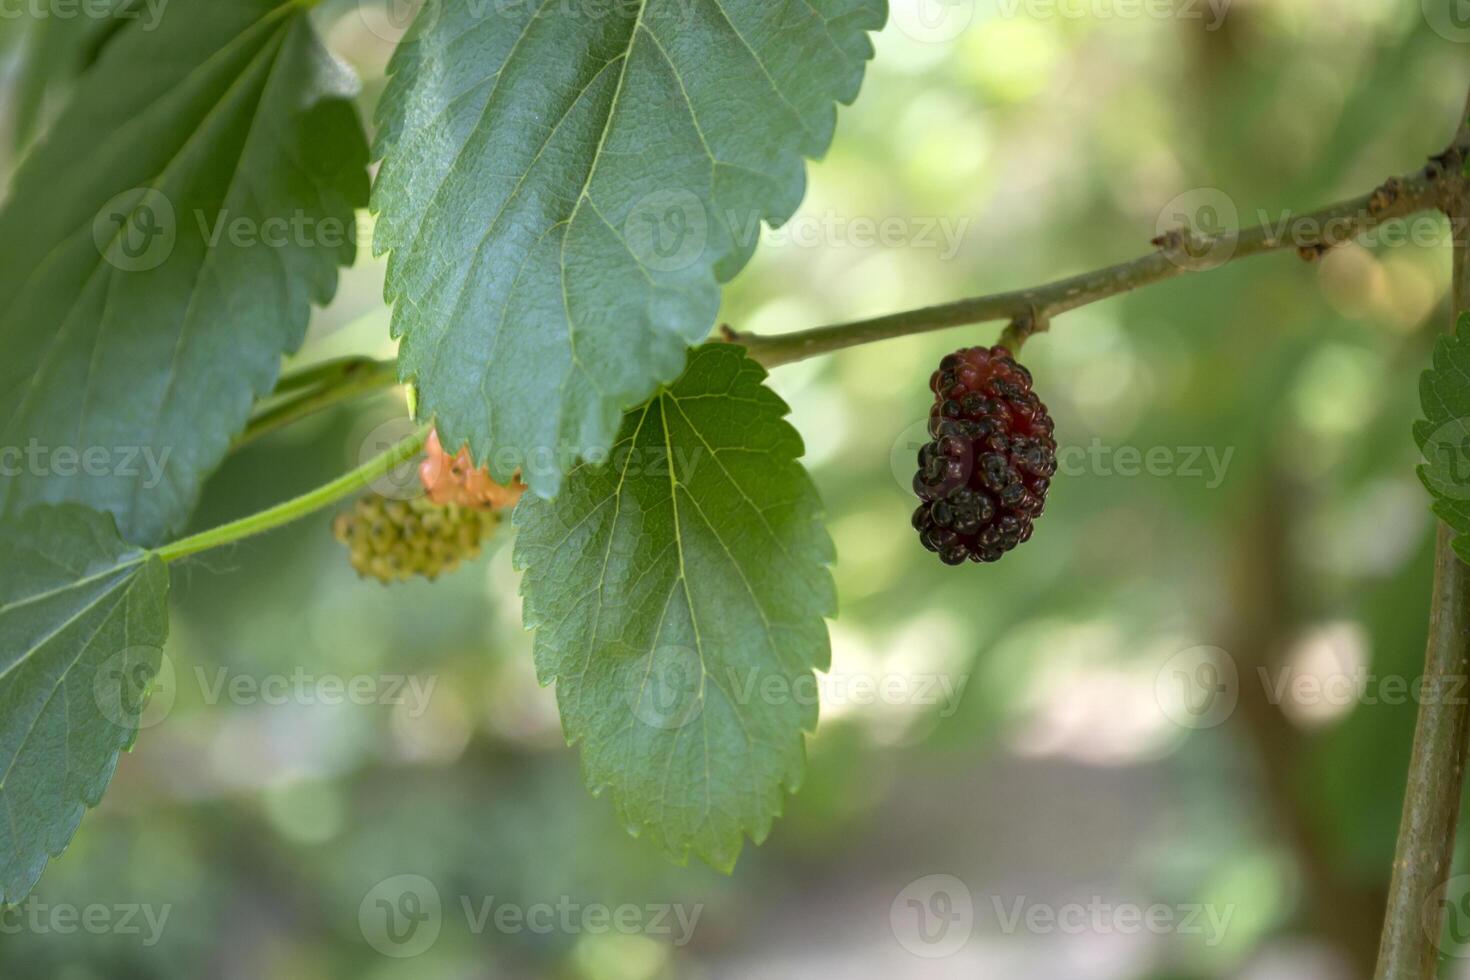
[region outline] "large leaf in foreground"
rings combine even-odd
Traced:
[[[796,789],[804,769],[804,734],[816,725],[813,669],[826,669],[830,653],[824,617],[835,612],[834,592],[827,566],[833,557],[814,486],[798,461],[802,440],[784,419],[787,407],[762,383],[765,371],[732,346],[712,345],[698,349],[678,382],[626,417],[609,466],[580,465],[554,503],[528,497],[517,510],[516,564],[524,569],[525,623],[538,631],[534,655],[543,683],[555,682],[567,740],[581,743],[585,773],[594,793],[609,787],[623,822],[635,833],[648,829],[666,851],[682,861],[690,849],[718,868],[732,868],[747,833],[759,843],[782,808],[782,787]]]
[[[379,109],[383,164],[374,192],[375,252],[391,252],[387,286],[404,379],[416,379],[425,413],[435,415],[445,444],[467,443],[502,482],[520,467],[535,493],[552,497],[576,458],[607,449],[622,413],[680,374],[690,345],[708,336],[720,303],[720,289],[748,260],[761,219],[780,225],[804,196],[804,161],[825,152],[833,134],[836,102],[854,99],[872,48],[866,32],[883,25],[886,0],[533,0],[523,3],[429,0],[390,66],[392,78]]]
[[[20,901],[36,882],[48,858],[60,854],[75,832],[85,807],[96,806],[113,773],[119,752],[131,745],[149,681],[157,671],[168,624],[166,599],[168,576],[164,563],[121,542],[110,517],[75,505],[36,507],[21,518],[0,520],[0,904]]]
[[[367,200],[366,143],[348,97],[356,83],[321,47],[302,4],[263,0],[218,3],[190,0],[172,4],[153,31],[132,23],[110,41],[63,113],[17,172],[0,219],[0,453],[0,512],[15,513],[36,502],[73,501],[113,513],[126,540],[151,546],[184,524],[206,475],[219,464],[257,397],[272,387],[283,353],[300,345],[312,303],[333,295],[339,265],[352,261],[355,208]]]
[[[1470,562],[1470,492],[1470,313],[1460,317],[1454,336],[1438,338],[1433,353],[1433,366],[1422,374],[1420,384],[1421,403],[1425,418],[1415,423],[1414,436],[1427,462],[1418,468],[1418,475],[1434,497],[1432,511],[1458,533],[1452,545],[1463,561]]]
[[[25,148],[42,125],[49,106],[68,92],[78,76],[94,63],[107,41],[121,28],[132,22],[139,22],[141,30],[153,30],[166,8],[166,3],[146,4],[125,0],[100,0],[80,16],[61,16],[57,9],[40,10],[24,23],[19,68],[13,91],[15,119],[13,136],[17,149]]]

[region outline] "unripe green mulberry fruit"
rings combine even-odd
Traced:
[[[338,515],[333,525],[334,535],[349,547],[351,564],[363,578],[372,577],[386,584],[407,580],[416,575],[432,580],[480,554],[484,541],[491,537],[501,521],[497,512],[451,505],[440,506],[423,497],[406,501],[390,500],[372,493],[360,497],[352,510]]]

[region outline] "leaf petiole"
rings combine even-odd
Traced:
[[[398,383],[395,361],[376,361],[370,358],[348,358],[323,364],[282,379],[273,393],[273,404],[254,416],[232,445],[232,451],[237,451],[264,436],[317,413],[357,397],[389,388]]]

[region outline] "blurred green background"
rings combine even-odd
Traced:
[[[1416,675],[1424,644],[1431,547],[1427,498],[1414,477],[1417,376],[1448,317],[1449,246],[1442,218],[1415,223],[1426,244],[1346,245],[1314,265],[1285,254],[1242,262],[1065,315],[1024,351],[1064,445],[1063,467],[1034,540],[997,566],[945,569],[917,545],[907,485],[934,364],[956,346],[993,342],[998,325],[888,342],[775,370],[771,383],[791,404],[839,551],[833,670],[804,785],[764,846],[748,848],[733,876],[675,866],[618,827],[608,801],[591,798],[561,737],[553,692],[536,686],[505,531],[487,556],[439,584],[385,588],[358,581],[329,532],[330,513],[177,570],[168,658],[174,673],[103,803],[21,909],[0,919],[0,976],[61,977],[577,978],[583,980],[682,978],[1355,978],[1370,969],[1394,842],[1415,706],[1387,682]],[[1140,255],[1172,215],[1268,222],[1364,192],[1444,146],[1465,99],[1470,30],[1406,0],[1179,0],[1175,3],[897,0],[860,98],[841,118],[791,233],[774,233],[728,292],[722,320],[742,330],[782,332],[1039,282]],[[396,392],[296,426],[233,458],[212,482],[196,523],[205,527],[305,489],[352,465],[369,431],[403,412]],[[380,262],[363,253],[295,363],[355,353],[391,356]],[[316,11],[329,46],[362,74],[369,121],[395,34],[390,10],[338,0]],[[378,897],[405,913],[400,875],[439,896],[438,937],[411,958],[385,954],[371,924]],[[308,679],[355,679],[386,695],[399,675],[432,685],[424,702],[325,704]],[[33,24],[4,17],[0,121],[12,124]],[[549,931],[480,921],[485,904],[579,909]],[[1194,715],[1176,686],[1220,680],[1223,700]],[[599,928],[587,909],[638,907],[633,928]],[[670,905],[699,918],[688,940],[647,908]],[[274,683],[285,696],[213,694],[217,683]],[[89,930],[65,914],[100,904],[112,926]]]

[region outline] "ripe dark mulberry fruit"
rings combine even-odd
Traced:
[[[1041,516],[1049,486],[1057,467],[1053,420],[1032,388],[1032,376],[1003,346],[965,348],[945,357],[930,380],[936,399],[928,420],[931,440],[920,449],[913,489],[922,502],[912,518],[922,543],[949,565],[959,565],[965,561],[992,562],[1031,538],[1034,521]]]
[[[495,511],[451,505],[442,506],[422,497],[407,501],[389,500],[372,493],[359,499],[352,510],[338,515],[333,526],[334,535],[350,549],[350,561],[361,577],[373,577],[386,584],[407,580],[417,574],[431,580],[458,567],[461,562],[478,556],[485,540],[493,534],[501,519]]]

